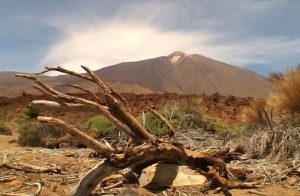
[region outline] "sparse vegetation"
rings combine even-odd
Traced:
[[[9,121],[15,123],[20,126],[21,126],[26,123],[27,123],[28,119],[28,118],[25,112],[23,111],[19,111],[15,113],[8,118]]]
[[[253,156],[260,158],[266,157],[270,160],[276,162],[281,161],[293,156],[300,151],[299,141],[300,142],[299,132],[300,122],[299,118],[300,108],[300,67],[298,66],[297,68],[290,70],[285,73],[272,73],[270,77],[275,92],[264,101],[264,100],[254,102],[250,107],[242,113],[247,116],[248,120],[252,123],[255,122],[264,125],[267,123],[270,125],[268,130],[266,127],[258,127],[258,131],[251,137],[249,153]]]

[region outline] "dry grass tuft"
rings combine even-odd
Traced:
[[[270,119],[272,115],[272,109],[268,106],[266,101],[265,100],[256,98],[256,99],[253,100],[248,107],[244,108],[244,109],[241,113],[241,117],[243,122],[250,124],[266,125],[270,124]]]
[[[285,111],[293,113],[300,113],[300,66],[297,67],[297,68],[290,70],[283,74],[271,74],[271,80],[275,91],[274,94],[270,96],[267,101],[272,107],[278,111]]]
[[[300,127],[294,127],[290,125],[283,124],[272,129],[274,130],[270,131],[262,130],[253,135],[250,141],[250,145],[248,153],[253,157],[258,158],[262,158],[267,157],[267,159],[273,162],[283,161],[289,158],[293,157],[300,152]]]

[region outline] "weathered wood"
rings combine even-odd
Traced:
[[[65,69],[59,66],[55,67],[45,67],[46,70],[42,72],[34,74],[36,75],[40,75],[51,71],[55,71],[68,74],[69,75],[70,75],[84,79],[89,81],[94,82],[93,79],[83,74],[80,74],[70,70]]]
[[[91,95],[99,102],[101,101],[99,97],[94,93],[86,89],[81,87],[78,85],[63,84],[60,84],[56,86],[62,86],[71,87],[82,91],[86,93]]]
[[[53,101],[43,100],[34,100],[28,104],[30,105],[28,106],[32,106],[43,107],[43,106],[56,108],[65,107],[84,107],[84,105],[83,104],[69,103],[61,103]]]
[[[103,160],[95,166],[86,174],[83,177],[79,182],[71,191],[70,195],[75,196],[88,196],[91,191],[106,177],[119,170],[118,168],[112,166],[111,163],[106,160]]]
[[[55,90],[50,86],[34,76],[26,74],[17,74],[14,76],[24,78],[31,80],[35,82],[43,88],[43,90],[47,91],[50,96],[54,95],[55,98],[58,98],[63,100],[67,100],[71,102],[80,103],[92,106],[98,109],[101,114],[102,114],[110,120],[119,128],[131,137],[138,143],[142,143],[142,140],[137,135],[133,134],[131,130],[125,125],[121,122],[108,111],[107,108],[96,102],[82,98],[69,95],[60,92]]]
[[[53,89],[53,88],[32,75],[18,74],[15,76],[33,80],[38,84],[37,89],[57,99],[91,106],[98,109],[100,113],[107,117],[110,121],[123,130],[140,143],[145,140],[150,141],[141,145],[129,148],[120,149],[118,148],[114,149],[92,138],[71,125],[59,119],[48,117],[38,117],[38,120],[55,124],[64,128],[66,132],[75,137],[88,147],[95,150],[100,154],[108,158],[94,167],[89,173],[84,176],[72,192],[73,195],[88,195],[97,185],[103,179],[115,172],[125,168],[130,168],[135,171],[140,171],[147,166],[157,162],[164,162],[193,167],[200,170],[214,185],[225,188],[253,188],[254,184],[240,183],[236,181],[229,181],[224,160],[216,153],[210,154],[195,150],[190,150],[183,147],[183,145],[176,143],[162,143],[153,135],[148,132],[135,118],[131,113],[126,100],[119,94],[115,92],[108,86],[94,73],[86,67],[82,66],[89,76],[80,74],[60,67],[54,68],[49,68],[43,73],[54,70],[81,78],[96,83],[100,89],[104,91],[104,96],[107,103],[108,109],[102,105],[94,101],[62,93]],[[152,111],[158,118],[164,122],[173,133],[174,135],[176,131],[170,123],[159,115]]]
[[[105,94],[105,98],[107,102],[107,103],[114,114],[124,123],[138,136],[144,139],[145,140],[149,140],[153,142],[156,141],[157,138],[152,134],[147,131],[137,120],[134,116],[133,116],[124,108],[120,102],[111,95],[109,94]]]
[[[109,157],[109,155],[113,152],[110,148],[86,134],[82,132],[75,127],[59,119],[55,118],[42,116],[38,116],[38,120],[41,122],[51,123],[64,128],[64,130],[72,136],[76,138],[83,144],[99,153],[105,157]]]
[[[82,65],[81,67],[88,73],[93,80],[100,88],[101,89],[106,93],[104,94],[109,94],[111,95],[123,104],[124,109],[128,110],[129,112],[129,107],[128,109],[129,104],[125,98],[118,93],[116,92],[107,85],[101,80],[99,76],[98,76],[87,67]]]
[[[39,196],[41,194],[42,188],[42,184],[38,182],[36,183],[23,183],[26,185],[32,185],[37,186],[37,190],[32,194],[18,193],[0,193],[1,196]]]

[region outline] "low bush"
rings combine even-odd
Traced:
[[[27,123],[28,119],[28,116],[27,116],[25,111],[19,111],[13,114],[9,115],[8,119],[9,121],[18,125],[21,126],[26,123]]]
[[[116,131],[116,126],[109,120],[106,117],[102,115],[98,115],[89,119],[87,123],[88,125],[88,131],[91,132],[95,132],[96,135],[99,134],[101,135],[109,133],[114,131],[115,129]]]
[[[170,121],[173,126],[179,130],[195,129],[196,128],[201,127],[202,123],[201,124],[202,108],[201,109],[202,100],[198,98],[196,99],[188,99],[178,102],[172,104],[168,104],[158,111],[162,115],[168,120]],[[158,135],[162,135],[167,133],[167,127],[154,115],[150,112],[146,112],[144,115],[145,121],[145,127],[152,133]],[[143,115],[138,116],[138,120],[143,124]]]
[[[264,99],[254,99],[249,106],[244,109],[241,114],[242,118],[245,123],[258,125],[259,126],[264,126],[268,125],[271,131],[273,125],[282,121],[286,121],[290,120],[294,121],[300,113],[300,65],[297,68],[290,70],[285,73],[274,73],[270,74],[270,80],[272,84],[273,90],[272,94],[268,98]]]
[[[144,118],[143,116],[143,114],[139,116],[138,117],[138,121],[143,124],[143,117],[145,120],[144,123],[145,121],[144,127],[151,133],[157,135],[161,135],[167,133],[167,128],[154,114],[150,112],[145,112],[147,113],[144,113]],[[160,110],[159,112],[161,112]]]
[[[0,119],[0,135],[11,135],[12,134],[12,130],[5,121]]]
[[[35,146],[47,147],[51,148],[60,146],[59,145],[59,141],[58,139],[66,135],[65,134],[60,128],[59,128],[51,124],[40,123],[36,121],[30,121],[26,123],[19,127],[19,132],[18,143],[22,146],[30,146],[37,147]]]
[[[225,133],[230,131],[230,129],[228,125],[218,118],[208,117],[209,116],[204,116],[201,120],[203,124],[203,128],[208,131],[216,133]]]
[[[38,117],[40,112],[41,111],[37,108],[32,106],[30,106],[26,109],[25,114],[26,114],[28,118],[33,119]]]

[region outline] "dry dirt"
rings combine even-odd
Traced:
[[[82,175],[83,175],[97,163],[101,160],[97,158],[90,158],[89,155],[93,152],[88,149],[77,149],[73,148],[67,149],[54,149],[34,148],[30,148],[10,147],[12,148],[0,149],[1,158],[2,160],[5,154],[7,157],[7,163],[25,163],[38,166],[57,166],[61,167],[61,174],[41,173],[43,174],[29,173],[3,168],[0,167],[0,179],[3,177],[15,177],[15,179],[4,182],[0,182],[0,193],[23,193],[29,194],[35,192],[36,188],[33,184],[39,182],[44,186],[40,195],[47,196],[66,195],[70,190],[78,181]],[[280,196],[284,195],[289,196],[295,196],[300,195],[300,192],[294,187],[286,187],[282,185],[267,185],[255,190],[270,196]],[[169,195],[184,195],[184,193],[188,195],[224,195],[224,193],[215,194],[212,190],[205,194],[199,192],[195,193],[187,189],[179,189],[177,190],[174,189],[163,192]],[[242,190],[236,190],[227,191],[234,196],[241,196],[252,195],[248,189]],[[163,193],[158,194],[163,196]]]
[[[122,94],[128,102],[130,107],[135,115],[144,111],[148,111],[151,109],[159,109],[163,107],[167,104],[171,104],[177,102],[185,100],[202,100],[202,110],[209,115],[219,118],[230,123],[240,123],[239,114],[244,107],[249,105],[251,98],[241,98],[233,96],[224,96],[217,94],[218,93],[209,96],[205,95],[183,95],[175,94],[171,93],[159,94],[136,95],[132,93],[128,93],[126,94]],[[15,112],[21,109],[26,107],[32,100],[39,99],[50,99],[43,95],[33,95],[25,94],[19,97],[11,98],[0,97],[0,117],[4,116],[8,113]],[[42,114],[53,116],[58,116],[65,120],[72,120],[76,119],[76,122],[80,122],[87,119],[87,117],[93,116],[99,114],[96,110],[86,108],[83,113],[82,110],[79,111],[75,109],[66,109],[68,110],[61,109],[58,111],[55,109],[46,109]],[[86,94],[76,94],[79,96],[86,98],[93,99],[93,98]]]

